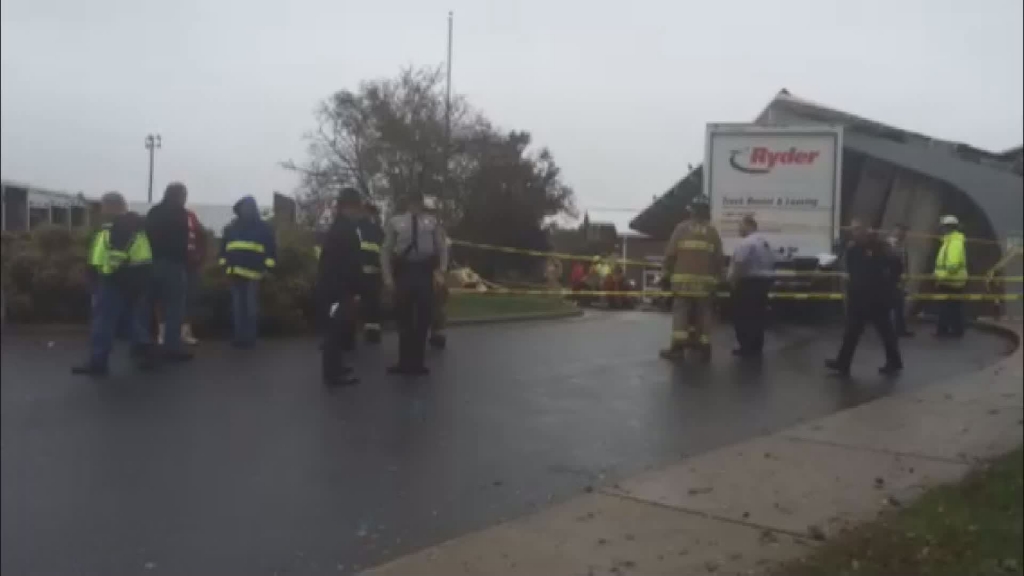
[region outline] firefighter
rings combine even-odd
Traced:
[[[344,364],[343,353],[351,349],[355,334],[355,318],[356,298],[366,292],[362,285],[365,276],[362,271],[362,252],[358,229],[358,220],[361,216],[363,200],[358,190],[349,187],[342,190],[336,205],[337,214],[323,241],[322,253],[318,263],[317,293],[319,302],[318,309],[322,311],[326,319],[325,336],[321,349],[323,381],[329,386],[355,385],[359,381],[351,376],[352,368]]]
[[[240,348],[250,348],[255,345],[259,326],[259,284],[265,274],[276,266],[276,240],[274,230],[261,216],[257,202],[253,196],[244,196],[232,207],[237,218],[225,228],[221,243],[219,263],[231,281],[230,291],[232,304],[233,332],[233,346]]]
[[[959,229],[959,222],[956,216],[946,215],[940,219],[942,243],[935,260],[934,276],[937,290],[949,298],[940,302],[936,336],[941,337],[949,336],[957,338],[964,336],[964,321],[962,296],[968,277],[965,236]]]
[[[146,294],[151,272],[152,254],[149,242],[144,230],[144,219],[136,213],[127,211],[127,205],[123,196],[117,193],[107,193],[101,200],[102,211],[111,217],[109,225],[100,230],[91,246],[89,257],[89,271],[96,276],[90,332],[90,356],[86,363],[72,368],[72,373],[79,375],[105,376],[109,371],[108,361],[119,319],[126,314],[131,315],[133,350],[142,368],[151,368],[153,359],[149,321],[150,317]]]
[[[689,206],[690,218],[677,225],[667,245],[663,265],[664,274],[670,278],[673,294],[673,325],[670,346],[661,352],[662,357],[672,360],[682,359],[687,346],[699,350],[702,361],[709,362],[711,357],[712,295],[721,275],[723,258],[721,241],[718,231],[710,222],[710,206],[706,196],[698,195]]]
[[[446,238],[440,224],[435,217],[424,213],[423,196],[416,191],[409,195],[405,212],[390,218],[385,228],[385,240],[381,250],[382,277],[387,291],[394,295],[395,313],[399,331],[399,359],[397,364],[389,368],[389,373],[407,375],[424,375],[429,373],[424,361],[427,336],[433,321],[434,295],[438,274],[447,268],[448,252]]]
[[[378,345],[381,341],[381,300],[382,284],[380,264],[380,250],[384,234],[379,221],[379,211],[372,202],[366,201],[356,227],[360,242],[362,282],[362,292],[360,296],[360,312],[365,342]]]

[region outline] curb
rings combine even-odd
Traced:
[[[509,575],[627,573],[660,574],[765,574],[784,562],[806,555],[809,549],[848,526],[872,520],[883,508],[901,505],[934,485],[958,481],[982,461],[1005,454],[1024,443],[1024,354],[1019,323],[979,322],[977,328],[994,332],[1016,343],[1016,348],[1003,359],[970,375],[890,396],[764,436],[719,449],[606,486],[586,489],[586,493],[526,516],[465,535],[372,568],[361,574],[376,576],[403,575],[505,574]]]

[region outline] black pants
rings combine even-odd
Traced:
[[[840,367],[849,369],[860,338],[864,330],[869,323],[874,326],[882,340],[885,349],[886,361],[886,366],[893,367],[903,367],[902,360],[898,345],[898,340],[893,329],[891,321],[891,303],[886,301],[883,296],[876,301],[860,301],[853,299],[848,301],[846,325],[842,343],[837,360]]]
[[[380,274],[364,274],[363,280],[365,288],[360,298],[360,318],[366,332],[376,331],[380,333],[381,327],[381,292],[382,280]]]
[[[355,330],[354,305],[352,296],[346,296],[341,298],[333,316],[328,316],[325,321],[324,332],[324,340],[322,348],[322,370],[324,378],[331,379],[343,376],[342,372],[345,368],[344,353],[352,349]]]
[[[741,350],[752,353],[757,353],[762,351],[764,343],[764,334],[769,291],[771,286],[771,278],[739,278],[733,293],[733,322],[737,341]]]
[[[895,333],[902,336],[908,332],[906,325],[906,311],[905,307],[906,293],[903,288],[897,288],[893,296],[892,309],[892,322]]]
[[[938,334],[942,335],[963,336],[965,329],[963,306],[963,300],[960,299],[964,289],[941,284],[936,286],[938,293],[951,295],[954,299],[938,301],[938,323],[937,330]]]
[[[405,262],[395,266],[395,312],[397,325],[399,332],[399,365],[408,368],[416,368],[423,367],[425,362],[425,350],[427,335],[433,320],[434,294],[433,274],[434,266],[432,261],[426,262]]]

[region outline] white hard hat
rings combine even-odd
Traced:
[[[959,222],[957,217],[953,215],[945,215],[940,218],[940,224],[944,226],[958,226]]]
[[[438,203],[436,197],[432,196],[424,196],[423,205],[425,209],[430,210],[436,210]]]

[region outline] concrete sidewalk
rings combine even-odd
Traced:
[[[807,553],[807,549],[847,526],[872,519],[881,509],[910,500],[931,486],[961,479],[976,462],[1008,452],[1023,443],[1024,359],[1020,346],[1003,360],[968,377],[930,386],[923,390],[889,397],[773,434],[700,455],[669,467],[608,486],[587,489],[584,494],[530,516],[488,528],[396,560],[364,572],[369,575],[428,575],[645,574],[760,574],[779,562]],[[1020,324],[994,327],[1020,343]]]

